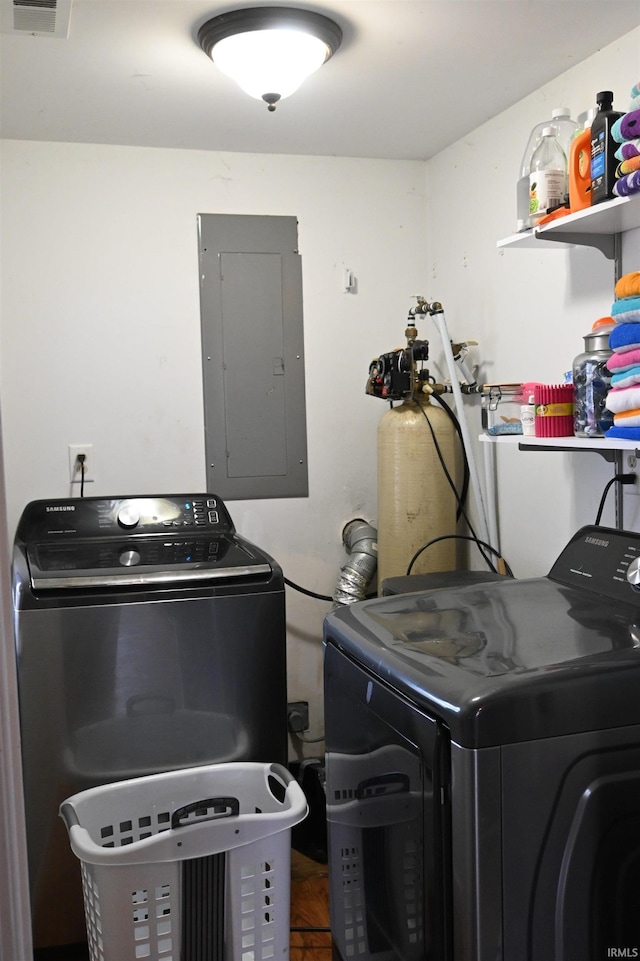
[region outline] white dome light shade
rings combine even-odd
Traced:
[[[238,34],[225,38],[216,44],[212,53],[212,60],[222,72],[234,79],[245,92],[256,99],[263,99],[265,95],[278,94],[278,99],[283,99],[295,92],[306,78],[323,64],[327,58],[328,50],[326,44],[318,38],[297,30],[275,29]]]
[[[287,7],[263,7],[243,9],[220,15],[204,24],[198,32],[198,42],[222,72],[234,79],[244,91],[254,98],[266,100],[269,110],[274,110],[277,102],[297,90],[306,77],[317,70],[338,48],[342,39],[342,32],[339,26],[321,14]]]

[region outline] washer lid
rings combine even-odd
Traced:
[[[548,577],[519,580],[509,579],[455,589],[440,589],[361,602],[326,616],[325,641],[341,648],[363,666],[433,714],[445,719],[455,741],[466,746],[477,747],[640,723],[640,596],[627,581],[620,564],[618,532],[598,531],[597,540],[610,546],[586,543],[598,553],[594,557],[579,548],[580,538],[595,538],[588,528],[572,540]],[[640,535],[623,534],[627,568],[640,548]],[[611,576],[617,578],[608,596],[592,588],[593,581],[603,591]],[[588,590],[561,582],[561,577],[590,585]]]
[[[102,587],[172,584],[271,574],[272,569],[266,558],[250,545],[235,536],[183,536],[162,537],[143,535],[112,539],[36,543],[27,545],[26,552],[31,586],[34,591]]]

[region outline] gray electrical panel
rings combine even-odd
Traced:
[[[308,496],[301,259],[297,249],[297,222],[296,217],[200,214],[198,220],[207,487],[227,500]]]

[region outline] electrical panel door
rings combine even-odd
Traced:
[[[308,496],[306,433],[301,261],[297,248],[297,221],[295,217],[199,214],[199,246],[207,487],[227,500]]]

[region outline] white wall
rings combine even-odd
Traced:
[[[2,143],[2,397],[9,524],[11,535],[23,506],[32,499],[69,496],[68,443],[93,443],[96,480],[88,495],[200,491],[205,485],[196,217],[198,212],[297,215],[303,272],[309,476],[309,498],[228,503],[238,531],[273,554],[293,582],[330,596],[346,556],[340,536],[346,520],[360,516],[376,519],[376,427],[386,405],[364,393],[370,359],[402,342],[410,298],[424,283],[426,217],[425,170],[421,163],[246,155],[30,142]],[[321,628],[328,605],[287,589],[289,698],[311,701],[311,736],[322,733]],[[343,267],[350,267],[357,279],[357,294],[342,292]]]
[[[594,248],[561,249],[552,244],[542,250],[496,249],[496,242],[516,231],[516,182],[530,128],[550,117],[553,106],[569,106],[574,119],[595,104],[595,94],[602,89],[614,90],[614,108],[627,110],[632,85],[640,75],[640,28],[617,41],[482,126],[428,163],[429,262],[425,297],[442,302],[452,338],[480,342],[467,361],[480,363],[479,382],[525,382],[561,383],[594,320],[609,313],[614,296],[614,265]],[[503,447],[496,452],[501,549],[518,577],[544,575],[568,539],[581,525],[593,522],[604,485],[613,470],[599,455],[590,453],[525,452]],[[625,240],[630,254],[625,270],[640,269],[639,229]],[[639,529],[638,495],[625,499],[625,527]],[[470,399],[465,406],[471,424],[479,430],[479,405]],[[614,523],[612,490],[603,523]]]
[[[2,400],[9,527],[11,533],[23,506],[33,498],[68,496],[68,443],[93,443],[96,478],[91,495],[196,490],[205,485],[200,357],[196,222],[197,212],[297,215],[303,266],[310,498],[229,503],[238,530],[273,554],[293,581],[330,595],[345,555],[340,541],[344,522],[357,515],[376,520],[375,432],[385,406],[363,393],[371,357],[400,345],[412,294],[443,302],[452,337],[478,340],[479,380],[559,382],[594,320],[609,311],[613,295],[613,267],[597,250],[496,251],[496,241],[514,231],[517,172],[530,128],[562,103],[575,115],[588,109],[600,89],[614,89],[616,106],[624,110],[629,90],[640,74],[638,29],[571,70],[426,164],[325,158],[282,157],[29,142],[2,143]],[[545,573],[572,532],[593,519],[611,467],[595,454],[527,453],[498,451],[498,484],[503,552],[519,577]],[[321,733],[321,625],[328,605],[288,591],[289,696],[311,701],[311,735]],[[420,330],[434,344],[434,374],[446,376],[430,320]],[[355,271],[359,292],[345,295],[340,288],[344,266]],[[479,406],[472,399],[465,405],[474,437],[480,431]],[[640,522],[628,509],[628,527]]]

